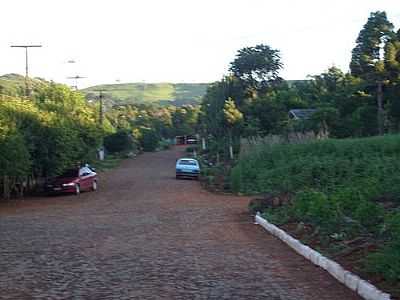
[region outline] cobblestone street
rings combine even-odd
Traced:
[[[26,199],[0,205],[0,299],[99,299],[257,299],[280,300],[353,300],[360,298],[323,271],[305,260],[253,222],[247,211],[248,199],[231,196],[216,195],[203,190],[197,181],[175,179],[174,169],[175,159],[181,155],[180,149],[153,153],[147,153],[132,160],[125,160],[121,166],[100,176],[99,191],[78,195]]]

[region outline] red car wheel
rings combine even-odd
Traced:
[[[75,193],[74,191],[75,195],[79,195],[80,193],[80,188],[79,184],[75,184]]]
[[[96,191],[98,187],[97,186],[97,181],[93,181],[92,186],[92,191]]]

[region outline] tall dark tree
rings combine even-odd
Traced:
[[[396,81],[396,82],[400,80],[400,30],[398,30],[397,34],[392,36],[392,38],[388,40],[386,44],[385,51],[385,57],[384,59],[386,72],[389,80]]]
[[[235,76],[244,82],[249,90],[253,92],[264,91],[269,86],[280,79],[279,72],[283,66],[281,59],[279,50],[273,49],[267,45],[260,44],[254,47],[247,47],[239,50],[235,59],[231,64],[230,70],[233,74]]]
[[[350,65],[352,75],[360,77],[376,87],[377,108],[378,130],[379,134],[383,134],[384,130],[384,112],[383,89],[384,82],[387,78],[384,61],[384,52],[386,43],[394,36],[394,26],[388,20],[385,12],[378,11],[371,14],[367,22],[364,26],[359,35],[356,42],[356,46],[352,52],[352,59]]]
[[[352,52],[352,57],[350,67],[352,75],[369,80],[375,80],[382,72],[383,67],[384,47],[387,41],[388,41],[393,37],[394,33],[393,31],[394,27],[388,20],[385,12],[376,11],[372,13],[360,33],[356,41],[356,45]]]
[[[400,130],[400,29],[396,35],[390,40],[388,42],[386,46],[385,57],[385,66],[387,73],[388,78],[390,81],[386,90],[389,100],[389,104],[388,113],[391,123],[391,129],[397,132]]]

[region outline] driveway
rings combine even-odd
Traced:
[[[174,179],[174,160],[182,155],[179,148],[167,151],[144,154],[133,160],[125,160],[120,167],[101,175],[98,191],[78,195],[20,200],[15,203],[0,205],[0,299],[183,299],[197,299],[348,300],[361,299],[323,271],[305,260],[253,222],[247,211],[248,199],[231,196],[214,195],[202,189],[197,181]]]

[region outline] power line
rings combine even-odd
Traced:
[[[12,48],[25,48],[25,55],[26,65],[25,70],[26,68],[25,81],[25,92],[27,97],[30,96],[29,78],[28,75],[28,48],[38,48],[43,46],[41,45],[11,45]]]

